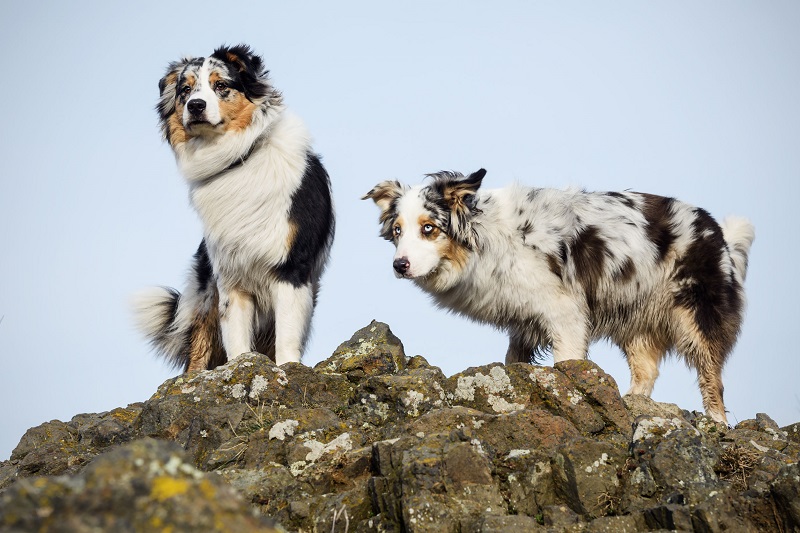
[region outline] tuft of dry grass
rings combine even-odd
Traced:
[[[743,491],[749,489],[748,478],[757,465],[761,456],[759,452],[748,447],[733,444],[722,452],[715,468],[721,479],[728,481],[732,484],[733,488],[739,491]]]

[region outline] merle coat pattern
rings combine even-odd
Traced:
[[[590,341],[606,337],[622,348],[632,373],[629,393],[651,395],[661,359],[670,351],[679,354],[696,370],[705,408],[717,421],[726,421],[721,374],[723,366],[736,341],[741,324],[745,301],[743,286],[754,229],[748,221],[731,217],[720,226],[706,211],[670,198],[635,192],[592,192],[512,186],[494,190],[480,190],[484,169],[467,176],[452,172],[433,173],[429,183],[409,188],[393,180],[380,183],[367,194],[380,208],[381,235],[396,245],[393,267],[398,277],[408,278],[431,295],[438,305],[484,323],[495,325],[510,334],[505,363],[534,361],[543,350],[552,350],[555,361],[586,358]]]

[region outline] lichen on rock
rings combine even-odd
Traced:
[[[385,324],[373,321],[313,369],[293,362],[279,367],[260,354],[245,354],[213,370],[179,376],[163,383],[149,400],[105,413],[78,415],[68,422],[52,421],[28,430],[8,461],[0,462],[0,529],[54,531],[131,530],[195,530],[270,531],[279,526],[288,531],[459,531],[463,532],[696,530],[703,531],[792,531],[800,528],[800,423],[781,428],[764,413],[729,429],[704,415],[637,396],[622,397],[614,380],[592,361],[565,361],[549,367],[521,363],[484,365],[447,377],[423,356],[406,357],[402,343]]]

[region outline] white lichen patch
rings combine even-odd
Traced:
[[[192,465],[183,461],[179,456],[171,455],[167,462],[162,464],[160,461],[156,460],[151,461],[147,468],[150,476],[160,476],[166,474],[173,477],[177,476],[181,474],[192,477],[195,479],[201,479],[204,475],[202,472]],[[136,466],[145,466],[143,461]]]
[[[291,464],[289,468],[292,475],[296,477],[301,474],[310,467],[321,457],[326,454],[330,454],[341,455],[353,449],[352,441],[349,433],[344,433],[326,444],[324,444],[316,440],[308,440],[302,444],[310,450],[306,455],[305,460],[298,461]]]
[[[238,400],[243,398],[246,394],[246,388],[242,383],[238,383],[230,386],[230,393],[233,398]]]
[[[269,385],[269,381],[264,376],[256,374],[251,383],[251,389],[249,395],[250,398],[255,400],[259,399],[261,393],[266,391]]]
[[[276,439],[283,441],[288,436],[293,436],[295,431],[299,425],[299,421],[290,419],[284,421],[275,423],[270,429],[268,435],[269,440]]]
[[[593,462],[593,464],[587,466],[584,470],[588,473],[592,473],[598,471],[602,465],[603,466],[610,464],[608,453],[602,453],[601,457],[597,460]]]
[[[480,454],[482,455],[486,455],[481,442],[479,439],[475,438],[470,441],[470,443],[475,451]]]
[[[289,382],[288,378],[285,371],[280,368],[275,368],[274,371],[276,375],[276,380],[278,384],[285,387]]]
[[[541,386],[546,390],[552,392],[553,396],[559,397],[559,392],[556,387],[557,377],[554,373],[546,370],[542,367],[535,367],[529,377],[530,379]]]
[[[472,424],[474,429],[480,429],[485,422],[484,420],[480,420],[473,418],[472,420]]]
[[[454,394],[455,399],[474,401],[476,390],[480,388],[487,396],[491,406],[498,412],[510,412],[507,410],[516,410],[523,407],[512,407],[520,404],[513,404],[500,397],[501,394],[513,397],[517,396],[511,384],[510,379],[502,366],[496,366],[491,368],[488,376],[478,371],[474,376],[459,376]]]
[[[310,450],[306,456],[306,461],[310,462],[314,462],[327,453],[342,454],[353,449],[350,433],[343,433],[333,440],[325,444],[315,440],[311,440],[304,443],[304,446]]]
[[[584,398],[580,391],[577,390],[567,391],[567,396],[569,401],[574,405],[576,405],[581,402]]]
[[[679,418],[666,419],[661,417],[652,417],[640,421],[636,426],[633,437],[634,442],[645,440],[658,436],[667,436],[674,431],[681,429],[691,429],[699,436],[700,432],[688,423]]]
[[[772,435],[773,440],[786,440],[788,437],[788,431],[781,431],[779,432],[772,428],[766,427],[764,431]]]
[[[487,400],[489,404],[496,413],[508,413],[524,409],[526,404],[514,403],[508,402],[505,398],[491,394],[489,394]]]
[[[361,402],[364,406],[367,414],[373,414],[378,416],[384,421],[388,419],[389,415],[389,406],[387,403],[376,401],[374,403],[368,402],[366,398],[362,398]],[[374,394],[370,394],[370,400],[375,400],[378,398]]]
[[[526,449],[514,449],[510,450],[506,458],[507,459],[512,459],[518,457],[526,456],[530,454],[532,450]]]
[[[187,384],[183,386],[182,385],[181,389],[181,393],[185,394],[189,394],[195,391],[196,387],[195,385],[191,385]]]
[[[406,409],[409,416],[415,417],[419,416],[419,408],[420,404],[425,400],[424,395],[418,391],[410,390],[402,397],[402,402]]]
[[[290,472],[294,477],[296,477],[304,472],[307,466],[307,462],[302,460],[293,463],[289,466]]]

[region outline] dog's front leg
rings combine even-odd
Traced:
[[[255,309],[253,298],[250,294],[235,289],[229,290],[220,287],[220,322],[223,344],[229,361],[244,353],[252,351],[252,340]]]
[[[289,362],[299,362],[301,357],[308,334],[314,306],[314,297],[312,284],[298,286],[285,282],[278,282],[274,288],[273,297],[276,323],[275,328],[276,332],[275,359],[277,365]]]

